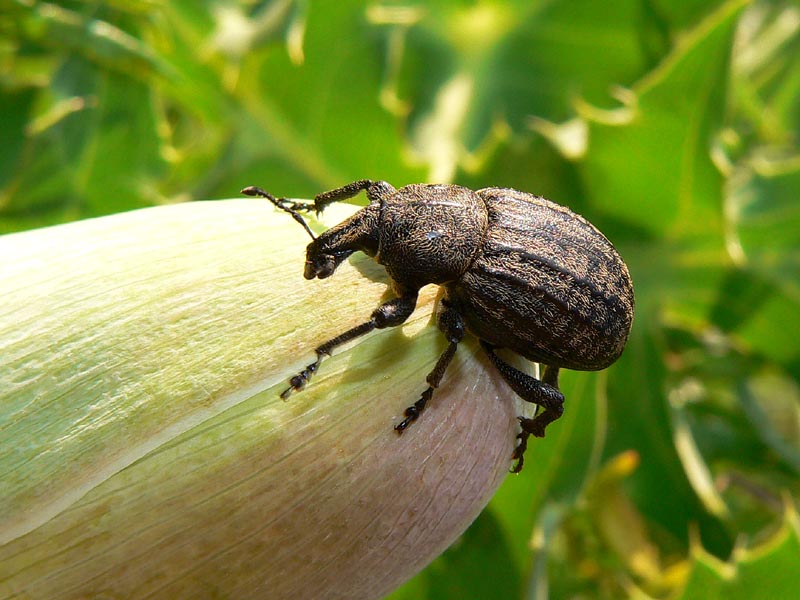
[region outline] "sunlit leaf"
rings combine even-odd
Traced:
[[[702,230],[704,236],[721,227],[722,177],[712,162],[710,153],[713,137],[722,122],[720,107],[724,104],[731,42],[738,17],[748,0],[729,1],[685,35],[670,55],[654,70],[632,87],[630,93],[621,97],[626,105],[613,113],[601,113],[586,107],[583,112],[590,121],[590,146],[582,170],[594,205],[605,213],[644,230],[660,234],[677,232],[683,235]]]
[[[800,583],[800,528],[795,512],[790,508],[780,529],[768,540],[754,544],[752,548],[739,548],[730,561],[724,562],[706,553],[699,547],[695,547],[691,569],[687,584],[679,598],[683,600],[741,599],[790,597]]]

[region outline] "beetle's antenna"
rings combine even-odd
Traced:
[[[305,230],[314,241],[316,237],[300,214],[300,211],[309,211],[315,209],[315,205],[311,203],[298,202],[284,198],[277,198],[264,190],[256,186],[249,186],[241,190],[242,194],[249,196],[265,198],[278,208],[290,214]]]

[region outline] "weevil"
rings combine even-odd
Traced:
[[[518,417],[521,429],[513,456],[515,473],[522,469],[529,436],[544,437],[546,427],[563,415],[564,398],[557,383],[560,368],[588,371],[606,368],[620,357],[629,335],[634,313],[633,286],[627,266],[609,240],[587,220],[563,206],[526,192],[503,188],[486,188],[475,191],[452,184],[412,184],[396,189],[386,182],[363,179],[316,196],[312,203],[276,197],[253,185],[244,189],[243,194],[262,197],[292,216],[313,239],[307,247],[304,271],[305,279],[327,278],[354,252],[363,252],[385,267],[396,296],[378,306],[367,320],[316,347],[316,360],[292,378],[282,398],[302,389],[333,349],[373,330],[402,325],[415,310],[419,289],[431,283],[444,287],[437,322],[449,343],[427,376],[427,387],[394,428],[400,434],[418,419],[439,385],[466,331],[475,336],[497,371],[519,397],[538,406],[534,417]],[[312,211],[320,214],[329,204],[356,196],[365,191],[369,204],[341,223],[315,236],[301,214]],[[541,380],[515,368],[496,353],[504,348],[544,367]]]

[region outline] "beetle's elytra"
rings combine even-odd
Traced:
[[[512,471],[520,471],[529,435],[543,437],[547,425],[562,416],[564,397],[558,388],[558,369],[597,370],[611,365],[621,354],[628,338],[634,311],[633,287],[627,267],[611,243],[588,220],[551,201],[512,189],[487,188],[476,191],[454,185],[412,184],[397,190],[384,181],[361,180],[316,196],[312,204],[277,198],[257,187],[244,188],[243,194],[266,198],[301,224],[313,240],[307,247],[304,278],[328,278],[348,256],[360,250],[384,266],[398,296],[378,306],[366,322],[316,347],[317,359],[292,379],[282,398],[302,389],[332,349],[372,330],[400,325],[414,312],[420,287],[433,283],[445,288],[437,324],[450,342],[427,377],[428,387],[394,428],[400,433],[418,418],[440,382],[466,330],[477,337],[501,376],[521,398],[545,410],[532,418],[520,417],[519,441],[512,458],[518,461]],[[310,211],[320,212],[330,203],[353,197],[364,190],[370,203],[350,218],[315,237],[299,213]],[[508,349],[545,367],[541,381],[514,368],[495,353],[498,347]]]

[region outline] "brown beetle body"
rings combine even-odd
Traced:
[[[462,310],[469,332],[499,347],[506,347],[534,362],[576,370],[595,370],[607,367],[619,357],[627,340],[633,314],[633,289],[627,267],[609,241],[589,222],[565,208],[549,201],[517,190],[490,188],[476,192],[487,205],[489,225],[480,253],[460,280],[447,285],[448,295]]]
[[[371,203],[347,220],[326,231],[308,245],[304,277],[326,279],[352,252],[363,251],[384,265],[398,297],[379,305],[368,321],[317,347],[317,360],[292,379],[283,397],[303,388],[320,363],[336,347],[369,331],[401,324],[414,312],[419,288],[432,283],[446,288],[438,323],[450,343],[427,378],[429,386],[395,429],[401,432],[417,419],[439,384],[466,330],[478,337],[496,368],[519,396],[546,409],[532,419],[519,417],[522,429],[514,456],[519,471],[529,435],[543,436],[546,425],[562,415],[564,398],[558,389],[558,369],[595,370],[607,367],[620,356],[627,340],[634,312],[633,288],[628,269],[610,242],[591,223],[568,209],[544,199],[512,189],[490,188],[474,191],[455,185],[412,184],[396,190],[386,182],[362,180],[317,196],[313,204],[275,198],[259,188],[245,188],[244,194],[264,196],[298,220],[314,238],[298,211],[323,210],[327,204],[366,192]],[[503,347],[546,366],[541,381],[513,368],[494,352]]]

